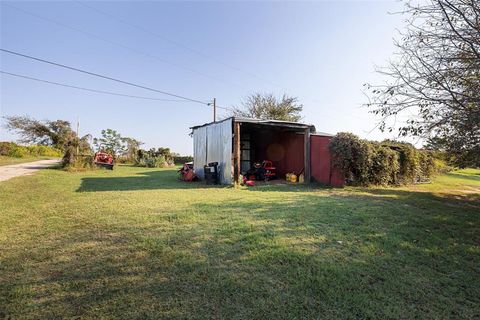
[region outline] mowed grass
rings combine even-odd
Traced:
[[[0,184],[0,318],[24,319],[43,318],[104,319],[369,319],[377,318],[415,319],[472,319],[480,317],[480,170],[463,170],[438,177],[434,183],[401,188],[354,188],[334,189],[296,185],[280,185],[249,188],[211,187],[198,183],[177,182],[174,169],[150,169],[121,166],[112,171],[70,173],[52,169],[43,170],[32,176],[15,178]]]

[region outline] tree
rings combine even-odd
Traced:
[[[125,145],[124,155],[129,161],[133,161],[135,158],[140,147],[143,143],[133,138],[125,137],[126,138],[122,138],[122,140]]]
[[[127,148],[124,138],[122,138],[121,134],[114,130],[110,129],[106,129],[101,131],[102,138],[94,138],[93,143],[97,149],[97,151],[101,151],[109,153],[115,157],[116,156],[124,152]]]
[[[78,156],[82,154],[92,152],[88,142],[90,135],[79,137],[76,132],[72,130],[69,122],[64,120],[47,121],[40,121],[27,116],[6,116],[6,128],[11,131],[15,132],[21,136],[20,142],[25,143],[30,143],[53,146],[64,151],[63,164],[66,165],[73,164]]]
[[[69,122],[64,120],[57,120],[53,121],[47,120],[43,122],[32,118],[28,116],[6,116],[6,128],[11,131],[15,132],[21,136],[20,142],[31,144],[48,145],[60,148],[63,148],[64,144],[71,138],[73,132]]]
[[[397,50],[395,57],[386,67],[377,70],[388,78],[382,85],[366,85],[369,91],[370,101],[367,105],[372,108],[373,112],[381,116],[379,126],[381,130],[399,130],[399,135],[404,136],[410,135],[442,142],[443,148],[450,153],[455,155],[456,164],[460,166],[472,165],[480,167],[480,2],[476,0],[430,0],[417,5],[408,1],[402,14],[408,15],[406,30],[400,34],[401,40],[395,42]],[[397,128],[396,121],[399,115],[407,115],[408,120]]]
[[[74,165],[78,159],[84,156],[89,156],[92,151],[88,140],[92,139],[90,134],[86,135],[82,137],[78,137],[76,133],[72,131],[70,136],[65,143],[63,147],[64,153],[62,160],[64,166]]]
[[[269,119],[298,122],[302,118],[301,113],[303,109],[303,105],[299,104],[297,97],[290,97],[284,94],[281,99],[277,99],[273,94],[269,94],[263,95],[259,93],[256,93],[251,95],[244,101],[240,107],[234,107],[231,115],[236,116],[268,120]]]

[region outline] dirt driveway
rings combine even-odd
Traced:
[[[14,177],[26,175],[30,175],[39,170],[45,168],[50,167],[60,162],[60,159],[51,159],[47,160],[41,160],[33,162],[19,164],[13,165],[0,166],[0,181],[8,180]]]

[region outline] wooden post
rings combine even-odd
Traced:
[[[310,128],[305,129],[304,138],[304,183],[308,184],[309,183],[311,182],[311,149],[310,132]]]
[[[234,140],[233,138],[234,146],[233,150],[234,168],[234,184],[237,185],[240,183],[240,175],[241,169],[240,165],[241,161],[240,140],[240,123],[233,120],[234,130]]]

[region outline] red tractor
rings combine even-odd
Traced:
[[[106,168],[112,170],[113,170],[114,165],[114,161],[113,156],[107,153],[103,152],[97,152],[94,157],[94,162],[97,166]]]
[[[276,167],[273,166],[273,162],[269,160],[264,160],[262,163],[258,162],[254,163],[253,168],[247,171],[245,175],[244,176],[244,180],[247,181],[262,181],[262,180],[266,181],[271,180],[276,178]]]
[[[182,168],[178,170],[178,171],[180,175],[180,180],[182,180],[188,182],[199,180],[194,171],[194,169],[193,162],[188,162],[184,164]]]

